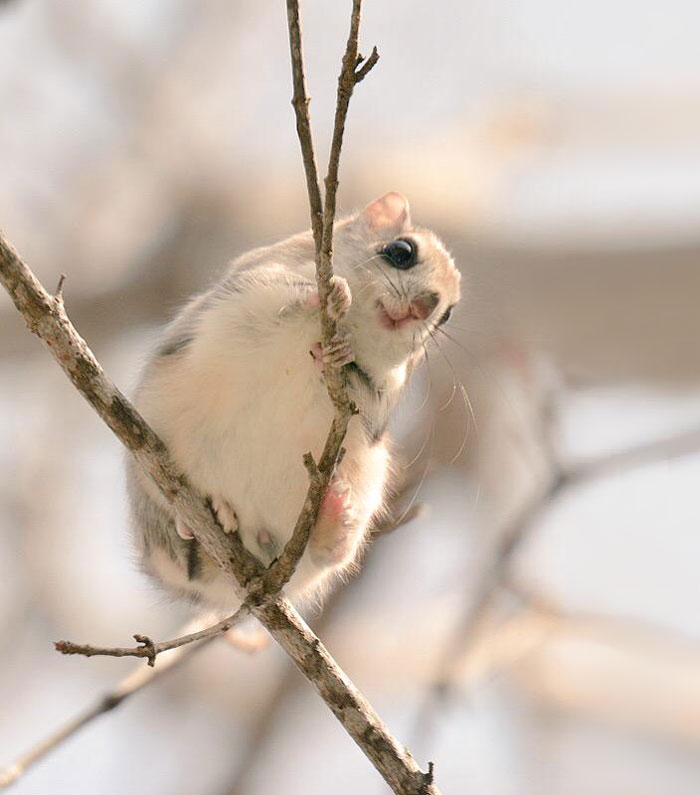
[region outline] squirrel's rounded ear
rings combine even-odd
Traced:
[[[390,192],[368,204],[361,213],[362,220],[374,231],[389,231],[397,233],[410,223],[410,212],[408,200],[401,194],[397,192]]]

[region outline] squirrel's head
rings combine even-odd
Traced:
[[[356,334],[371,334],[379,348],[393,352],[391,357],[396,363],[420,348],[425,340],[435,329],[448,321],[453,308],[460,298],[460,274],[447,250],[435,234],[412,224],[407,199],[399,193],[390,192],[368,204],[363,211],[339,223],[334,242],[334,260],[336,272],[347,279],[353,296],[353,303],[348,320]]]

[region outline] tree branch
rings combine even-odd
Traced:
[[[171,640],[155,642],[148,636],[137,634],[133,636],[139,645],[135,647],[120,647],[112,648],[78,644],[68,641],[59,641],[54,644],[57,651],[65,655],[128,657],[147,658],[149,667],[154,667],[156,657],[163,652],[179,648],[188,644],[215,637],[226,632],[238,623],[248,611],[248,606],[245,602],[234,614],[212,626],[198,631],[186,634]]]
[[[379,58],[376,48],[361,70],[362,76],[358,77],[356,71],[358,64],[358,40],[362,0],[353,0],[350,31],[338,81],[335,118],[327,174],[325,181],[325,195],[322,243],[317,262],[317,267],[320,291],[322,282],[326,294],[320,293],[321,305],[325,307],[328,293],[331,283],[334,221],[336,213],[336,201],[340,155],[349,105],[355,86],[373,67]],[[336,331],[335,326],[326,315],[324,344],[328,344]]]
[[[308,106],[310,102],[307,94],[302,45],[301,25],[298,0],[287,0],[287,9],[290,52],[292,64],[293,92],[292,104],[295,112],[297,134],[301,149],[306,179],[312,232],[316,251],[320,251],[323,232],[323,207],[319,185],[318,174],[313,144]]]
[[[338,81],[337,101],[332,142],[326,179],[325,204],[321,199],[309,112],[309,99],[307,93],[298,0],[287,0],[287,10],[293,85],[292,103],[296,118],[296,126],[305,173],[315,251],[316,272],[319,300],[322,345],[326,348],[338,334],[337,323],[328,313],[327,303],[333,279],[332,248],[339,163],[346,120],[354,85],[362,80],[380,58],[375,48],[358,73],[356,68],[363,59],[357,54],[362,0],[353,0],[350,31]],[[309,489],[292,535],[279,558],[262,577],[261,588],[269,593],[279,590],[289,581],[305,549],[323,498],[338,463],[349,422],[357,410],[347,394],[344,370],[328,367],[325,374],[329,396],[335,408],[335,414],[320,461],[315,465],[310,453],[305,454],[304,462],[310,477]]]
[[[297,131],[304,165],[314,241],[321,321],[322,343],[326,348],[337,334],[337,323],[327,312],[327,303],[332,284],[332,249],[339,162],[347,113],[355,84],[361,80],[377,62],[379,57],[375,49],[361,71],[363,76],[358,78],[355,71],[358,63],[358,42],[362,0],[353,0],[350,31],[338,81],[337,99],[333,134],[326,179],[325,203],[321,199],[309,114],[309,100],[306,89],[301,30],[298,0],[287,0],[290,49],[294,90],[292,102],[295,111]],[[343,370],[328,368],[326,375],[329,395],[336,408],[337,435],[343,435],[349,419],[355,412],[347,395]]]
[[[0,279],[31,330],[45,342],[71,381],[134,456],[138,463],[192,529],[196,538],[220,567],[231,574],[232,587],[242,601],[248,600],[251,611],[285,650],[324,699],[332,711],[396,793],[438,793],[433,784],[424,789],[425,775],[407,750],[400,745],[287,600],[280,596],[265,595],[259,588],[261,567],[245,548],[237,534],[225,535],[217,524],[209,506],[175,467],[165,446],[132,405],[105,375],[101,367],[66,315],[63,303],[48,293],[0,234]]]
[[[44,740],[22,755],[13,763],[0,771],[0,790],[17,781],[34,764],[95,719],[114,708],[152,682],[159,680],[160,676],[177,666],[193,653],[207,646],[218,637],[215,629],[231,619],[226,620],[201,631],[202,619],[197,619],[184,627],[181,637],[190,639],[187,645],[174,648],[172,653],[163,658],[155,668],[141,667],[136,669],[92,706],[68,721]],[[266,716],[261,719],[260,725],[254,726],[243,765],[236,774],[236,783],[242,779],[254,763],[255,755],[260,753],[260,744],[255,738],[261,741],[273,712],[279,709],[279,701],[287,691],[290,682],[296,682],[295,678],[287,674],[265,711]],[[316,624],[315,630],[317,634],[328,625],[329,618],[347,590],[334,590],[324,606],[324,610]],[[399,525],[393,520],[380,527],[380,534],[392,532],[394,528],[409,521],[410,512],[406,512]],[[414,485],[413,480],[403,486],[394,499],[393,509]],[[203,640],[195,641],[194,636],[207,635]],[[239,789],[234,782],[233,791]],[[420,509],[426,506],[413,506]]]
[[[376,64],[379,59],[379,54],[375,45],[368,59],[365,60],[364,56],[360,55],[357,56],[356,70],[354,74],[354,80],[355,84],[361,82]]]
[[[267,743],[276,726],[276,718],[285,710],[285,706],[304,683],[293,666],[288,666],[280,676],[268,698],[252,721],[245,727],[246,747],[241,754],[232,780],[220,791],[230,795],[244,795],[248,790],[249,778],[262,763],[267,759],[268,749]],[[325,632],[337,612],[338,605],[346,598],[348,591],[347,587],[334,590],[324,604],[323,611],[314,623],[314,632],[318,635]]]

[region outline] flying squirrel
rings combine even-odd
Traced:
[[[345,453],[324,496],[307,548],[285,592],[292,598],[318,597],[334,576],[351,569],[359,558],[374,519],[381,515],[392,468],[387,425],[431,332],[447,321],[460,298],[460,274],[447,250],[433,232],[412,225],[407,199],[393,191],[371,202],[362,211],[336,222],[333,241],[333,277],[327,311],[337,320],[339,334],[324,351],[320,344],[319,298],[315,275],[315,244],[309,231],[249,252],[235,260],[217,284],[188,302],[166,329],[142,374],[135,396],[136,406],[168,446],[171,456],[196,489],[207,496],[224,531],[238,532],[246,548],[266,566],[276,558],[291,535],[309,485],[302,455],[309,450],[318,461],[335,413],[323,379],[326,368],[347,366],[347,391],[360,413],[351,419],[344,443]],[[127,465],[127,481],[133,533],[143,569],[172,593],[221,610],[234,610],[239,604],[229,576],[212,561],[186,524],[132,460]]]

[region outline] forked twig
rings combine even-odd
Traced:
[[[322,202],[309,114],[309,99],[307,94],[298,0],[287,0],[287,10],[293,85],[292,102],[305,173],[315,251],[316,271],[323,347],[330,345],[338,331],[336,322],[326,310],[333,279],[332,252],[339,165],[346,119],[354,86],[363,79],[380,58],[375,48],[358,72],[358,65],[365,60],[357,53],[362,0],[353,0],[350,29],[339,77],[334,127],[325,186],[325,200]],[[291,537],[279,558],[265,575],[264,590],[270,592],[281,589],[291,577],[305,549],[323,497],[338,463],[348,425],[356,410],[347,393],[345,375],[342,369],[328,368],[325,374],[329,396],[335,408],[335,415],[319,462],[315,465],[310,452],[305,455],[304,462],[310,477],[310,483],[305,502]]]

